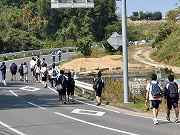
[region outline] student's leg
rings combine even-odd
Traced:
[[[167,108],[167,118],[170,118],[170,109]]]
[[[152,100],[151,103],[152,103],[153,113],[154,119],[153,120],[154,124],[158,124],[158,118],[157,120],[158,114],[158,110],[160,101],[158,100]]]
[[[16,72],[13,76],[14,80],[15,82],[16,80]]]
[[[62,101],[62,93],[63,92],[59,91],[58,90],[59,100]]]
[[[67,100],[67,105],[69,102],[70,90],[71,89],[67,89],[67,98],[66,96]]]
[[[71,93],[72,101],[73,105],[74,103],[74,87]]]
[[[13,81],[13,73],[11,73],[11,81]]]
[[[45,88],[47,88],[47,78],[46,76],[44,83]]]
[[[169,122],[170,120],[170,112],[172,108],[173,105],[171,100],[167,100],[167,116],[166,118]]]
[[[157,108],[153,108],[153,114],[154,118],[157,118],[158,114],[158,109]]]
[[[56,78],[53,78],[54,87],[56,87]]]
[[[179,108],[175,108],[175,112],[176,118],[179,118]]]
[[[178,120],[177,122],[179,122],[178,118],[179,118],[179,108],[178,108],[178,100],[173,102],[173,106],[175,110],[176,120]],[[176,121],[175,122],[176,122]]]
[[[51,78],[51,85],[53,88],[53,84],[54,78]]]
[[[40,82],[40,73],[38,73],[38,82]]]

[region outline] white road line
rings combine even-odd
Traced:
[[[52,88],[48,86],[48,90],[49,89],[54,92],[57,93],[59,93],[57,91]]]
[[[41,109],[47,109],[45,108],[40,106],[30,102],[27,102],[30,104]]]
[[[120,112],[110,109],[101,107],[96,105],[90,104],[79,100],[75,99],[75,101],[85,104],[91,106],[103,109],[109,111],[117,113],[121,113]]]
[[[0,121],[0,124],[12,131],[20,135],[27,135],[15,129],[4,123]]]
[[[62,114],[58,112],[53,112],[56,114],[70,119],[83,123],[93,126],[105,129],[110,130],[112,131],[121,133],[129,135],[139,135],[137,134],[128,132],[116,129],[104,126],[96,124],[82,120],[72,117]]]
[[[18,95],[11,90],[9,90],[14,96],[19,97]]]
[[[99,108],[113,112],[117,113],[121,113],[117,111],[111,109],[105,108],[91,104],[85,102],[75,99],[75,101],[85,104],[91,106]],[[52,88],[48,86],[48,88],[56,93],[59,93],[57,91]]]
[[[81,114],[88,115],[98,116],[102,116],[106,113],[104,112],[96,111],[88,110],[78,109],[74,109],[71,113]]]

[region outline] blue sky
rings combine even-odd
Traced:
[[[178,7],[175,4],[179,1],[177,0],[126,0],[126,4],[127,16],[133,15],[132,14],[132,12],[136,11],[140,12],[139,11],[147,12],[148,11],[152,12],[159,11],[162,13],[163,17],[164,17],[169,10],[172,10]],[[117,9],[120,11],[117,11],[118,13],[121,12],[121,2],[117,2],[117,6],[120,7],[120,8]],[[178,6],[180,6],[179,4]]]

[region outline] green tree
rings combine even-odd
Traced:
[[[78,39],[76,46],[77,47],[77,51],[79,51],[86,57],[90,56],[92,52],[91,47],[93,44],[93,42],[90,37],[85,37],[81,39]]]
[[[135,21],[139,19],[139,13],[138,12],[134,12],[133,12],[131,17],[130,15],[130,19],[133,21]]]
[[[142,11],[139,12],[140,20],[142,20],[146,19],[146,13],[145,13]]]
[[[158,11],[157,11],[153,13],[153,20],[161,20],[162,18],[162,13]]]
[[[174,10],[170,10],[166,15],[168,22],[175,22],[176,20],[177,15],[180,14],[180,7],[178,7],[178,8]]]

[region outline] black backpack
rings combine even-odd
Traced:
[[[174,82],[169,82],[168,90],[168,94],[171,99],[178,99],[179,97],[178,89]]]
[[[102,79],[100,78],[95,78],[93,84],[93,89],[98,90],[100,90],[101,89],[103,84],[102,83]]]
[[[64,75],[60,75],[58,79],[57,86],[56,85],[56,90],[59,91],[63,90],[66,86],[66,79]]]
[[[36,66],[41,66],[41,61],[38,57],[36,64],[38,65]]]
[[[19,68],[19,73],[24,73],[22,64]]]
[[[70,87],[74,87],[75,86],[75,82],[73,78],[69,78],[69,83]]]
[[[10,70],[14,72],[17,70],[17,66],[14,62],[10,67]]]

